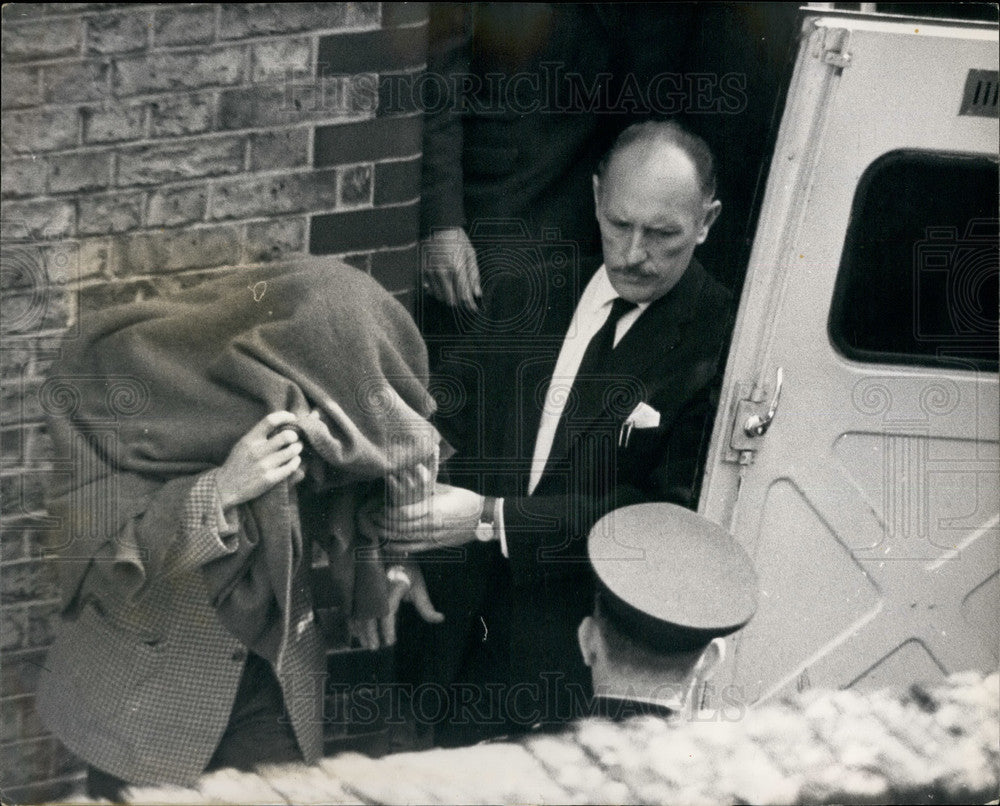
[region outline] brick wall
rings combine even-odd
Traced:
[[[339,3],[158,5],[14,3],[3,9],[2,247],[0,488],[3,520],[0,532],[0,780],[5,801],[57,797],[79,781],[80,763],[46,735],[32,707],[36,675],[52,637],[58,594],[51,564],[41,554],[47,521],[40,485],[52,458],[37,392],[63,335],[98,307],[192,285],[204,278],[310,250],[343,255],[411,305],[416,272],[421,119],[414,110],[379,107],[380,75],[419,72],[426,54],[426,4]]]

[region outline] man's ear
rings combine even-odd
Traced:
[[[577,631],[578,643],[584,663],[587,667],[592,667],[598,655],[598,644],[599,638],[598,631],[598,627],[594,619],[590,616],[586,616],[580,623]]]
[[[595,211],[599,210],[600,181],[598,175],[594,174],[592,178],[594,195]]]
[[[721,201],[716,199],[710,204],[705,209],[703,221],[696,243],[701,245],[706,240],[710,229],[717,219],[722,209]]]
[[[715,637],[702,652],[692,671],[692,677],[696,678],[700,684],[710,679],[725,657],[726,651],[725,639],[721,637]]]

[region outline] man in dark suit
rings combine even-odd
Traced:
[[[604,259],[580,295],[572,291],[577,269],[553,262],[528,297],[513,288],[500,300],[507,306],[492,321],[521,323],[514,329],[499,328],[465,352],[452,354],[453,375],[441,374],[454,391],[450,400],[439,400],[439,426],[459,452],[449,466],[450,485],[438,485],[435,495],[420,504],[383,510],[375,523],[395,551],[428,553],[424,570],[432,598],[447,620],[433,629],[414,624],[404,631],[415,651],[400,658],[414,679],[451,686],[448,716],[437,735],[442,743],[462,743],[517,727],[572,718],[589,693],[589,676],[576,647],[576,627],[593,605],[593,588],[583,544],[592,525],[611,509],[643,501],[670,501],[690,507],[696,504],[699,468],[714,417],[714,397],[727,329],[728,295],[691,257],[719,215],[713,159],[705,143],[670,121],[634,125],[618,138],[593,180]],[[443,714],[418,713],[415,718],[439,721]]]

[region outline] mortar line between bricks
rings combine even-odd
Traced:
[[[373,32],[383,30],[380,26],[372,27],[318,28],[307,28],[295,31],[286,31],[275,33],[269,33],[255,34],[243,37],[227,38],[218,38],[212,44],[216,46],[235,46],[243,44],[253,44],[261,42],[272,42],[283,38],[323,37]],[[192,47],[188,45],[181,45],[179,46],[165,46],[163,47]]]

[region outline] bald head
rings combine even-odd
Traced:
[[[669,292],[681,278],[689,265],[695,247],[704,242],[722,206],[714,197],[714,167],[708,149],[701,140],[685,132],[674,123],[647,123],[627,129],[612,148],[594,179],[595,200],[606,269],[612,285],[620,296],[635,303],[650,303]]]

